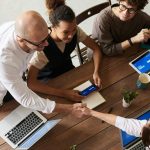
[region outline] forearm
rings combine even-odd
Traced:
[[[130,41],[126,40],[122,42],[121,45],[121,46],[124,51],[132,46],[129,42]],[[132,40],[131,43],[133,44]]]
[[[58,104],[58,103],[55,105],[54,112],[59,112],[59,113],[63,112],[70,113],[72,112],[73,106],[69,104]]]
[[[102,59],[102,55],[100,49],[96,49],[98,50],[94,51],[93,55],[94,67],[94,73],[99,73],[101,60]]]
[[[33,91],[45,94],[57,96],[61,97],[65,97],[66,93],[65,95],[66,91],[63,89],[59,89],[51,87],[44,83],[37,81],[34,83],[32,83],[28,85]]]
[[[109,56],[115,56],[119,54],[123,54],[124,49],[122,48],[121,43],[101,43],[101,45],[103,53]]]
[[[102,120],[110,124],[115,126],[115,124],[117,116],[115,115],[104,113],[99,112],[92,110],[91,109],[91,114],[92,116]]]
[[[15,100],[23,106],[29,108],[36,110],[41,111],[44,113],[51,113],[53,110],[55,106],[55,102],[48,99],[43,99],[45,98],[40,97],[35,93],[27,87],[26,83],[20,80],[21,81],[15,82],[15,81],[11,83],[10,82],[8,83],[4,83],[3,81],[3,84],[10,93],[15,99]]]
[[[133,40],[135,39],[131,38],[129,39],[128,39],[120,43],[113,44],[108,46],[108,47],[105,45],[107,47],[103,48],[103,52],[107,55],[112,56],[119,54],[121,54],[127,50],[132,46],[137,43],[139,43]],[[131,42],[128,41],[131,40]]]

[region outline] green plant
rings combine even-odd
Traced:
[[[72,145],[70,148],[70,150],[76,150],[76,146],[78,145]]]
[[[129,103],[138,96],[138,93],[135,91],[130,90],[128,89],[129,90],[124,89],[122,93],[124,99],[126,103]]]

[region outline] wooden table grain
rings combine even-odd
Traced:
[[[120,137],[118,129],[100,120],[93,117],[86,117],[79,119],[72,116],[68,114],[63,113],[61,114],[57,113],[53,113],[49,115],[44,115],[49,119],[62,118],[62,121],[57,125],[33,146],[30,150],[69,150],[72,145],[76,145],[76,150],[121,150],[121,144]],[[112,113],[115,114],[126,117],[135,117],[146,109],[150,109],[150,89],[142,90],[137,89],[135,84],[138,77],[138,75],[128,64],[132,59],[141,54],[141,51],[137,51],[130,55],[122,55],[114,57],[110,57],[104,56],[102,62],[100,76],[101,74],[102,83],[103,87],[100,92],[106,100],[106,102],[94,109],[97,111],[108,112],[111,107],[113,108]],[[70,89],[88,80],[92,81],[93,63],[89,62],[62,75],[54,79],[50,80],[48,84],[53,87]],[[122,97],[121,92],[124,87],[130,88],[138,91],[139,95],[133,102],[129,108],[122,108]],[[11,110],[18,106],[17,102],[13,101],[10,101],[0,108],[0,119],[7,115]],[[39,94],[44,97],[48,97],[54,100],[59,103],[73,103],[69,101],[61,98],[45,95]],[[0,150],[13,150],[10,146],[1,139],[0,140]]]

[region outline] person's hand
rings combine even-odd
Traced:
[[[142,29],[137,35],[131,38],[132,43],[136,43],[147,42],[150,37],[150,30],[148,29]]]
[[[100,88],[101,86],[101,80],[99,74],[97,72],[93,74],[93,78],[94,82],[95,85]]]
[[[79,102],[85,97],[83,95],[82,97],[79,93],[79,91],[75,90],[65,90],[64,93],[65,98],[66,98],[72,101]]]
[[[90,109],[86,107],[86,104],[78,103],[77,103],[73,105],[72,110],[72,114],[77,117],[80,118],[84,117],[85,116],[90,116],[91,114]]]

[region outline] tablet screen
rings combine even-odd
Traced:
[[[141,55],[130,63],[131,66],[139,73],[146,73],[150,72],[150,51],[147,51],[147,52]]]

